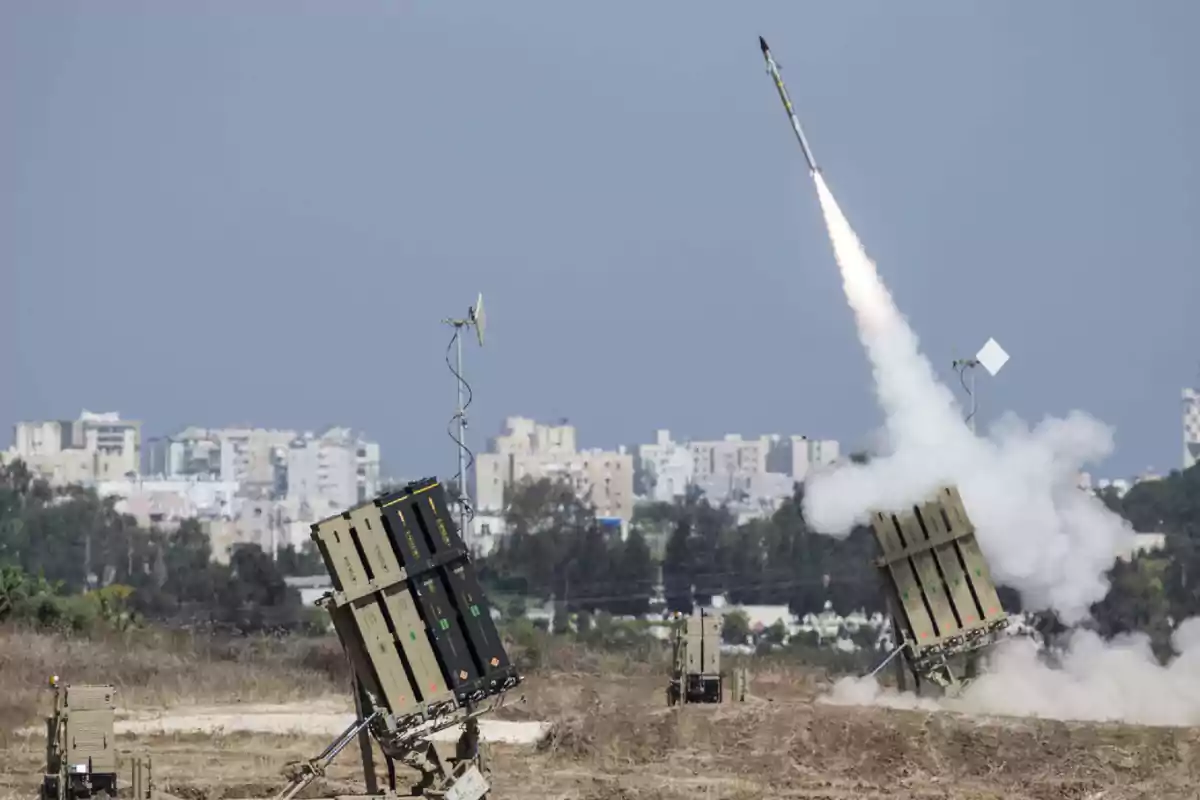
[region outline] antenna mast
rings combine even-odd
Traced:
[[[975,377],[974,368],[981,366],[994,377],[1009,360],[1009,356],[993,337],[989,339],[973,359],[955,359],[952,366],[959,374],[960,380],[970,399],[970,410],[966,418],[974,435],[976,431],[976,422],[977,402],[975,388]],[[969,387],[964,376],[966,369],[972,369]]]
[[[478,344],[482,347],[484,342],[485,318],[482,295],[479,294],[475,305],[469,309],[467,317],[463,319],[448,318],[441,321],[455,329],[446,353],[446,361],[457,382],[457,398],[456,411],[450,422],[448,433],[457,446],[457,473],[455,477],[457,497],[459,530],[466,544],[472,549],[475,545],[473,532],[468,529],[474,516],[467,488],[467,474],[474,462],[474,457],[466,444],[467,417],[466,410],[473,398],[473,393],[464,376],[462,334],[464,328],[474,327]],[[451,347],[456,349],[456,363],[451,364],[449,354]]]

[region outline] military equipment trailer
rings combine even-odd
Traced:
[[[932,497],[896,513],[878,512],[872,514],[872,526],[882,554],[876,562],[884,582],[897,646],[875,673],[902,652],[917,692],[954,693],[974,677],[979,656],[1007,629],[1008,621],[975,536],[975,528],[967,514],[957,487],[940,487]],[[906,668],[897,660],[897,681],[904,690]]]
[[[667,689],[668,706],[673,706],[682,703],[721,703],[724,695],[724,680],[720,665],[721,617],[702,610],[697,610],[674,628],[672,642],[672,670]]]
[[[115,693],[114,686],[60,685],[55,676],[50,682],[54,695],[52,713],[46,718],[47,734],[46,766],[41,789],[41,800],[66,800],[99,796],[117,797],[117,756],[114,745]]]

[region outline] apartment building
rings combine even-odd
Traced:
[[[332,427],[320,433],[244,427],[210,428],[188,427],[163,440],[159,462],[165,466],[166,481],[236,486],[236,496],[223,516],[200,516],[210,534],[215,558],[226,559],[230,547],[239,543],[256,543],[270,553],[288,544],[300,547],[308,538],[310,524],[376,495],[380,490],[380,445],[356,435],[346,427]],[[170,502],[160,495],[154,499],[159,507],[181,507],[181,501]]]
[[[364,463],[362,479],[360,484],[360,450],[359,443],[347,428],[333,428],[319,435],[309,433],[296,437],[289,445],[286,463],[286,495],[289,500],[306,504],[320,512],[335,513],[355,505],[362,499],[367,488]],[[376,460],[375,471],[377,485],[378,465]]]
[[[287,429],[187,427],[164,441],[165,458],[161,459],[168,479],[201,478],[238,483],[241,496],[269,499],[292,498],[309,501],[324,508],[341,503],[344,508],[377,494],[380,486],[381,452],[378,443],[367,441],[344,427],[332,427],[318,434]]]
[[[6,460],[21,459],[34,472],[54,485],[78,484],[93,485],[98,481],[120,479],[140,473],[141,447],[141,421],[122,420],[118,412],[95,413],[84,410],[76,420],[22,422],[15,424],[13,444],[5,455]]]
[[[100,497],[117,497],[115,508],[120,513],[132,515],[142,527],[158,527],[165,530],[176,528],[183,520],[194,518],[202,520],[231,519],[236,511],[238,483],[203,479],[170,479],[134,477],[121,480],[96,482],[96,490]]]
[[[1187,469],[1200,462],[1200,389],[1185,388],[1182,392],[1183,408],[1183,469]]]
[[[840,455],[839,443],[834,440],[825,440],[811,439],[806,436],[793,436],[772,436],[767,458],[767,471],[790,476],[794,482],[803,482],[812,470],[837,462]]]
[[[491,440],[489,451],[476,456],[475,475],[475,501],[477,511],[486,514],[502,513],[505,506],[505,493],[510,487],[526,478],[537,480],[542,478],[561,479],[570,483],[579,498],[594,505],[598,516],[615,518],[627,523],[633,516],[633,457],[622,447],[616,451],[576,450],[576,430],[564,421],[555,425],[546,425],[521,416],[506,419],[505,432]]]
[[[671,439],[670,430],[657,430],[654,444],[638,445],[635,466],[635,478],[645,499],[657,502],[672,502],[685,495],[695,476],[695,465],[693,453],[687,444],[676,442]]]
[[[285,491],[286,462],[289,445],[297,436],[296,431],[245,427],[203,428],[190,426],[165,439],[165,470],[167,478],[189,478],[204,477],[214,480],[237,482],[242,488],[242,493],[249,496],[275,496]]]
[[[575,454],[576,450],[576,431],[565,419],[556,424],[543,424],[531,419],[520,417],[508,417],[505,422],[505,432],[491,440],[489,444],[489,452],[498,454],[527,455]]]
[[[759,474],[767,472],[767,457],[771,444],[770,438],[765,436],[747,440],[738,434],[727,434],[721,440],[709,441],[693,441],[687,444],[693,459],[693,474],[696,481],[720,480]]]

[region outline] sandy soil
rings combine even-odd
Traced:
[[[347,729],[355,720],[354,713],[315,709],[304,703],[270,705],[200,706],[170,710],[127,713],[115,723],[115,734],[141,736],[168,734],[221,733],[251,733],[335,737]],[[538,721],[514,721],[485,718],[480,721],[480,733],[484,741],[496,743],[535,745],[544,735],[550,726]],[[458,737],[457,727],[436,732],[431,738],[442,741],[452,741]]]
[[[835,707],[813,702],[812,687],[784,676],[759,676],[752,688],[756,699],[745,704],[666,709],[659,676],[558,675],[530,678],[514,702],[486,721],[484,736],[492,739],[493,800],[665,800],[783,798],[939,798],[954,800],[1131,800],[1200,798],[1200,730],[1082,725],[1015,719],[978,719],[943,713]],[[163,710],[137,709],[122,716],[118,750],[151,753],[159,786],[188,800],[269,797],[282,787],[288,764],[317,754],[349,719],[344,701],[332,699],[307,705],[220,705]],[[31,797],[36,791],[44,744],[40,732],[15,739],[0,755],[0,798]],[[363,791],[357,747],[352,745],[308,796]],[[536,739],[545,730],[537,745],[508,743]]]
[[[170,709],[118,709],[114,732],[119,736],[147,736],[177,734],[257,733],[279,735],[336,737],[353,723],[355,716],[344,698],[325,698],[313,701],[280,704],[246,703],[215,705],[191,705]],[[533,746],[547,733],[549,724],[534,720],[509,720],[486,717],[480,720],[480,735],[485,742]],[[459,734],[457,727],[435,732],[431,738],[438,741],[453,741]],[[44,728],[37,726],[19,730],[17,734],[24,737],[41,736]]]

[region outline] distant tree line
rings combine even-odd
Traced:
[[[509,494],[506,515],[507,535],[502,538],[496,551],[481,563],[482,577],[500,591],[555,599],[571,610],[600,610],[621,616],[646,614],[657,578],[657,570],[644,534],[634,528],[623,542],[619,531],[603,526],[590,506],[579,499],[570,484],[541,480],[521,483]]]
[[[1169,648],[1170,631],[1182,620],[1200,614],[1200,464],[1181,472],[1175,470],[1162,479],[1138,483],[1121,498],[1111,488],[1098,493],[1108,507],[1125,517],[1138,532],[1165,533],[1165,545],[1161,551],[1142,554],[1128,562],[1118,562],[1110,572],[1112,587],[1107,597],[1093,609],[1100,632],[1109,635],[1139,631],[1149,633],[1157,651],[1163,656]]]
[[[732,603],[789,605],[797,614],[820,611],[827,600],[844,610],[881,608],[880,586],[872,564],[874,541],[869,529],[856,529],[846,540],[811,533],[802,516],[803,486],[771,518],[738,525],[729,509],[712,504],[695,491],[676,502],[638,505],[626,539],[600,525],[593,510],[576,496],[570,485],[544,479],[520,483],[509,493],[506,520],[509,533],[486,560],[487,573],[499,588],[557,600],[574,611],[595,610],[616,614],[644,615],[661,580],[667,610],[689,613],[696,604],[709,604],[715,594],[723,594]],[[663,542],[661,558],[654,558],[648,541]]]
[[[100,498],[93,490],[77,486],[56,488],[36,477],[20,460],[0,466],[0,621],[15,620],[80,630],[95,624],[128,625],[143,619],[183,626],[205,626],[235,631],[298,630],[313,621],[313,615],[301,605],[298,593],[284,584],[285,574],[321,571],[319,556],[286,547],[275,561],[257,545],[243,544],[233,547],[228,565],[213,561],[209,538],[196,520],[186,520],[174,530],[144,529],[130,516],[116,512],[114,498]]]
[[[796,615],[820,611],[828,601],[838,612],[886,610],[874,559],[878,553],[871,530],[859,527],[843,540],[814,533],[804,520],[802,483],[771,517],[738,525],[732,513],[694,491],[676,502],[638,505],[626,540],[600,526],[592,509],[577,498],[568,484],[528,480],[513,487],[507,498],[506,522],[510,533],[485,563],[492,585],[566,603],[571,610],[600,610],[615,614],[644,614],[661,575],[667,609],[686,612],[722,593],[733,603],[787,605]],[[1200,466],[1135,486],[1122,498],[1110,489],[1097,493],[1106,506],[1128,519],[1137,531],[1165,533],[1165,549],[1115,563],[1110,572],[1112,591],[1093,608],[1095,626],[1106,635],[1138,631],[1148,632],[1162,654],[1171,630],[1180,620],[1200,613]],[[1002,601],[1010,612],[1021,611],[1018,593],[1000,586]],[[664,541],[660,559],[654,559],[648,542]],[[1042,615],[1048,631],[1058,626],[1052,615]]]

